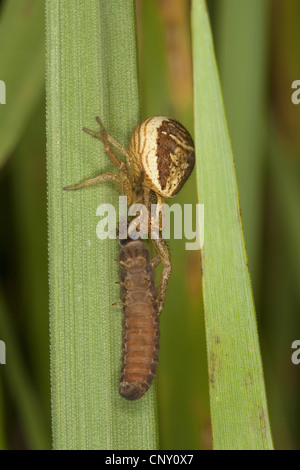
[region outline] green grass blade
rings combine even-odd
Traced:
[[[214,449],[271,449],[272,445],[262,368],[253,300],[242,229],[234,167],[231,146],[227,127],[206,6],[203,0],[194,0],[192,4],[192,25],[194,68],[195,139],[197,160],[197,178],[199,197],[199,202],[205,204],[205,237],[203,253],[203,289],[209,369],[211,410],[214,445]]]
[[[153,449],[157,447],[157,432],[155,386],[138,402],[126,402],[118,393],[121,351],[121,309],[111,305],[119,299],[119,288],[114,284],[118,279],[118,269],[115,261],[119,249],[116,240],[99,241],[96,235],[96,210],[100,203],[112,203],[117,207],[118,191],[109,183],[72,193],[62,192],[64,186],[113,169],[104,153],[102,143],[82,132],[82,126],[97,129],[94,117],[100,115],[107,129],[118,141],[127,146],[131,132],[139,120],[135,17],[134,1],[130,0],[80,0],[71,2],[46,0],[47,52],[47,108],[49,232],[50,317],[51,339],[53,439],[55,448],[92,449]]]
[[[0,105],[0,167],[2,166],[17,143],[23,131],[29,117],[37,104],[42,92],[44,84],[44,57],[45,53],[44,36],[44,5],[42,1],[33,2],[29,0],[16,0],[14,1],[6,1],[1,10],[0,27],[0,65],[0,80],[4,81],[6,86],[6,105]]]

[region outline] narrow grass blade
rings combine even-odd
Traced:
[[[119,307],[112,307],[112,303],[118,301],[119,289],[114,282],[118,280],[118,266],[114,261],[118,253],[118,243],[114,240],[99,240],[96,235],[97,222],[96,209],[102,203],[110,203],[117,207],[118,191],[109,183],[75,192],[64,192],[62,188],[103,172],[114,171],[103,151],[103,143],[82,132],[82,126],[97,130],[95,116],[99,115],[109,133],[124,145],[128,146],[129,137],[139,118],[135,17],[134,0],[75,0],[71,2],[46,0],[47,50],[47,105],[49,241],[50,316],[51,338],[53,435],[55,449],[153,449],[157,447],[156,403],[154,386],[137,402],[126,402],[118,393],[121,352],[121,312]]]
[[[197,161],[197,177],[199,202],[205,204],[205,240],[202,254],[203,270],[203,286],[210,387],[210,395],[214,449],[271,449],[272,445],[262,368],[252,293],[246,257],[231,146],[226,122],[207,11],[204,0],[194,0],[192,4],[192,24],[194,71],[194,86],[195,138]]]
[[[42,1],[23,0],[5,1],[1,10],[0,25],[0,79],[5,83],[6,95],[6,104],[0,105],[0,167],[2,166],[17,143],[31,113],[37,105],[42,93],[44,85],[44,58],[45,54],[44,35],[44,5]]]

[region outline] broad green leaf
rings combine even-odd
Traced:
[[[157,447],[156,399],[154,385],[138,402],[127,402],[118,394],[121,353],[121,309],[111,305],[119,300],[118,267],[114,260],[117,256],[119,247],[116,240],[98,240],[96,233],[97,222],[96,209],[102,203],[111,203],[118,208],[118,190],[108,183],[75,192],[63,192],[63,187],[102,173],[114,170],[103,150],[103,143],[82,132],[83,126],[97,130],[94,116],[100,116],[108,132],[124,145],[128,147],[129,138],[140,117],[138,93],[135,14],[134,0],[80,0],[71,2],[46,0],[47,46],[47,103],[49,242],[50,309],[52,380],[53,435],[55,449],[153,449]]]

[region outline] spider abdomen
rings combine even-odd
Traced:
[[[143,184],[166,199],[175,196],[187,180],[193,169],[195,161],[195,152],[193,140],[187,129],[175,120],[165,116],[153,116],[143,121],[136,127],[131,136],[129,153],[127,162],[131,170],[134,179],[138,180],[142,171],[144,176]]]
[[[123,326],[122,359],[121,379],[119,391],[122,396],[128,400],[140,399],[149,388],[155,376],[158,361],[159,339],[159,318],[157,300],[157,290],[154,283],[155,273],[150,262],[150,251],[141,240],[130,240],[121,249],[119,259],[121,265],[120,274],[120,279],[122,287],[121,298],[124,303],[123,312]]]

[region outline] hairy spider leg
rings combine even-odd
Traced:
[[[110,180],[114,182],[123,195],[127,197],[127,204],[132,205],[132,184],[130,180],[126,164],[122,159],[120,159],[110,146],[110,143],[116,147],[127,159],[129,153],[126,149],[107,133],[100,118],[96,116],[96,120],[100,127],[100,132],[95,132],[86,128],[82,129],[87,133],[103,141],[105,152],[110,159],[112,163],[120,172],[119,176],[113,173],[103,174],[91,179],[86,180],[78,184],[72,186],[68,186],[63,189],[67,190],[75,190]]]
[[[171,259],[169,249],[166,242],[162,237],[158,239],[152,239],[152,242],[157,253],[157,256],[152,259],[151,263],[153,267],[157,267],[160,261],[163,266],[163,271],[160,280],[158,290],[159,315],[162,311],[164,306],[167,288],[168,283],[171,273]]]

